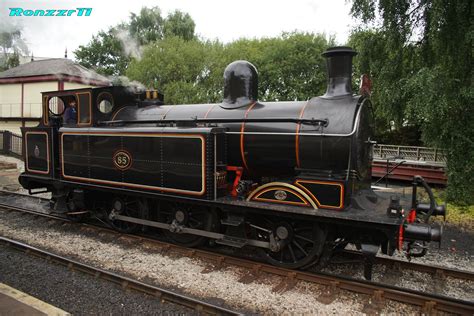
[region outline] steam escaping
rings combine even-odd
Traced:
[[[131,36],[128,30],[120,29],[116,29],[115,32],[116,37],[121,41],[124,51],[126,54],[131,56],[137,59],[140,59],[142,54],[142,46],[140,46],[137,40]]]
[[[125,87],[129,91],[134,93],[137,92],[142,92],[146,90],[146,88],[142,83],[135,81],[131,81],[128,77],[124,76],[113,76],[108,78],[112,83],[113,86],[121,86]]]
[[[5,56],[15,52],[25,56],[29,54],[28,46],[22,37],[22,26],[18,24],[15,24],[3,18],[0,22],[0,34],[2,41],[1,40],[0,51]]]

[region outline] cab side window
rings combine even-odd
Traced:
[[[62,99],[58,97],[50,97],[48,101],[48,106],[50,114],[54,115],[55,116],[62,115],[64,111],[65,107],[64,103]]]

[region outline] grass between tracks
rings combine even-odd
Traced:
[[[461,227],[470,229],[474,231],[474,205],[461,205],[454,203],[447,203],[446,205],[447,211],[446,222],[451,224],[458,225]],[[436,200],[439,205],[445,204],[446,198],[446,189],[436,188],[432,190]],[[442,220],[440,217],[436,220]],[[426,199],[427,201],[427,194]]]

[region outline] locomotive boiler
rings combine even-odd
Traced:
[[[426,251],[426,242],[441,240],[441,228],[428,223],[431,215],[445,215],[444,207],[436,205],[430,189],[420,176],[414,178],[412,203],[403,207],[398,197],[382,198],[370,188],[372,131],[371,104],[368,96],[352,94],[352,59],[357,53],[348,47],[333,47],[322,54],[327,58],[328,81],[326,94],[303,101],[279,102],[258,102],[258,71],[248,61],[234,61],[224,71],[224,98],[219,104],[165,105],[161,94],[156,91],[136,91],[123,87],[108,87],[43,93],[44,117],[37,128],[23,128],[26,170],[20,177],[21,184],[32,192],[52,191],[52,209],[65,209],[70,216],[102,216],[116,229],[128,232],[144,227],[158,228],[174,242],[189,246],[196,246],[209,241],[237,248],[251,246],[262,251],[270,263],[291,268],[299,268],[326,262],[334,252],[350,243],[355,245],[369,258],[380,251],[386,254],[404,250],[410,255],[423,255]],[[71,99],[78,102],[77,123],[67,125],[63,121],[64,107]],[[430,203],[420,203],[415,199],[418,185],[423,185],[430,197]]]

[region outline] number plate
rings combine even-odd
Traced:
[[[121,170],[125,170],[131,167],[132,161],[131,155],[127,152],[128,151],[120,150],[114,153],[113,160],[115,167]]]

